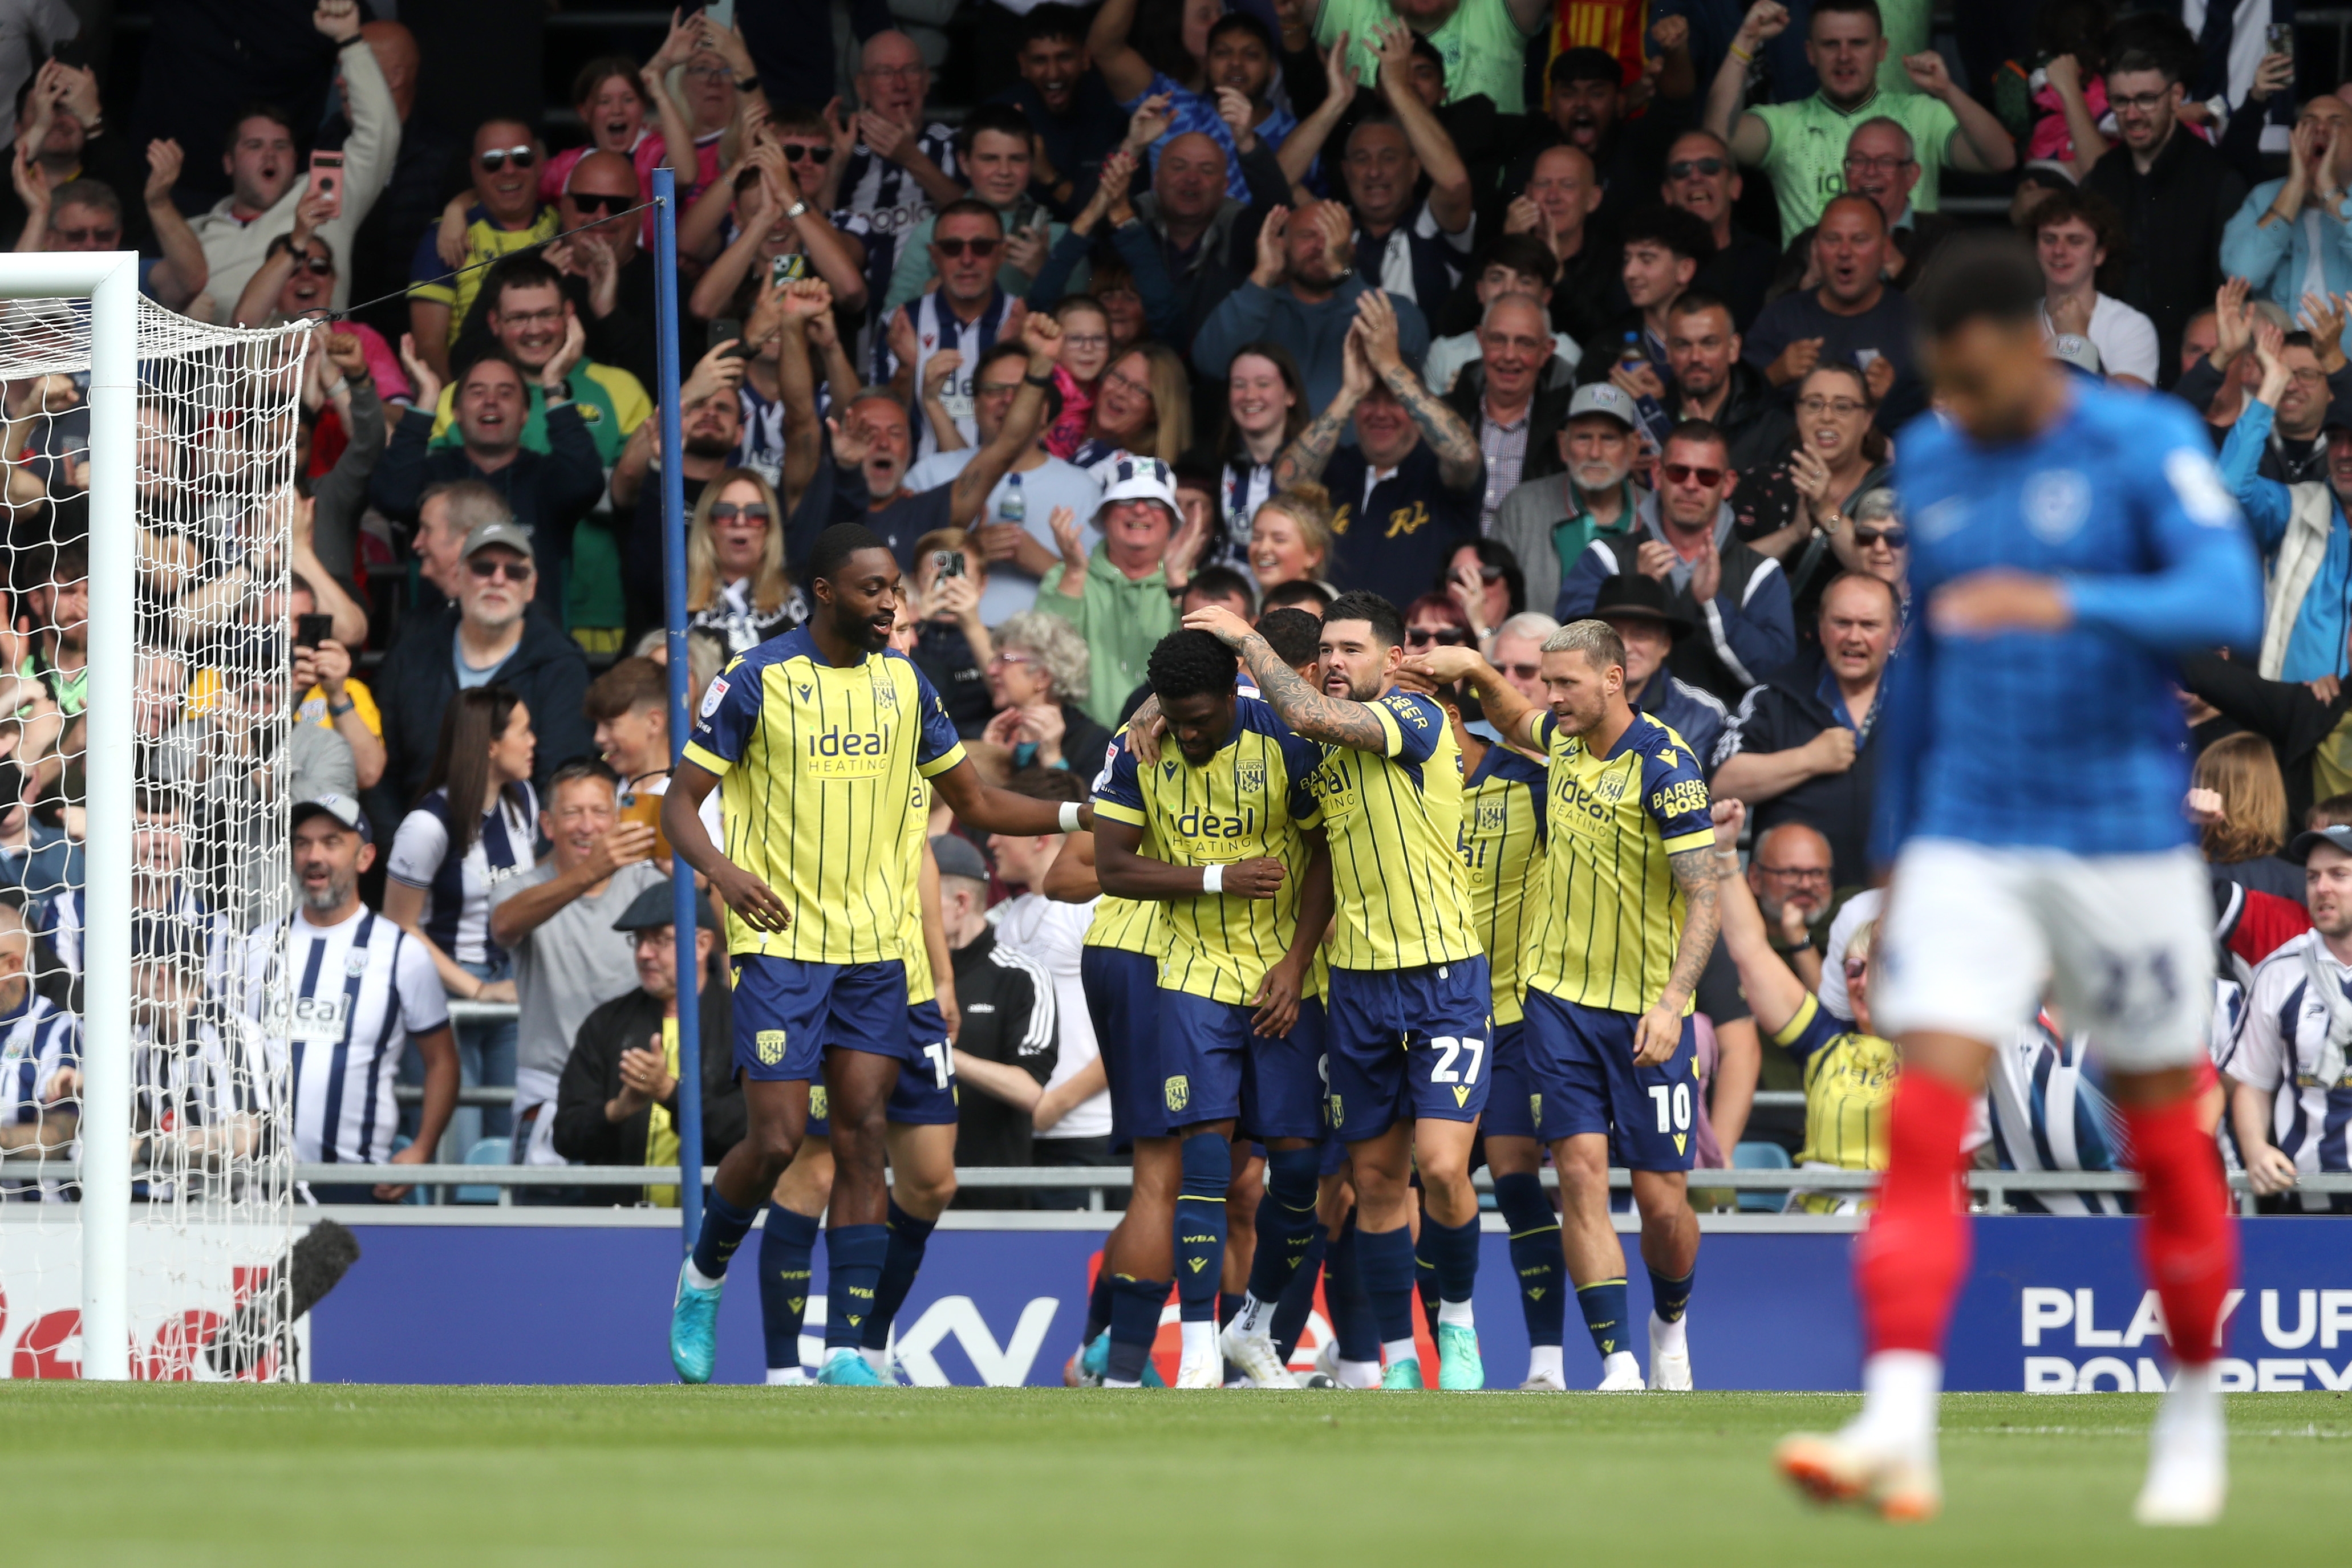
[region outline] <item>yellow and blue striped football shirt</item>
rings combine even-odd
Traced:
[[[1283,862],[1287,873],[1275,898],[1259,900],[1231,894],[1204,894],[1164,901],[1160,987],[1228,1003],[1244,1004],[1255,998],[1266,971],[1285,957],[1295,936],[1301,885],[1309,856],[1301,832],[1321,821],[1307,779],[1322,760],[1318,748],[1297,737],[1262,700],[1236,698],[1234,731],[1205,766],[1192,766],[1171,740],[1149,770],[1123,747],[1095,791],[1096,816],[1144,830],[1157,841],[1158,858],[1174,866],[1204,866],[1266,857]]]
[[[1796,1163],[1846,1169],[1884,1170],[1888,1166],[1891,1105],[1901,1067],[1898,1049],[1887,1040],[1840,1028],[1839,1020],[1808,994],[1795,1015],[1770,1037],[1802,1065],[1807,1106],[1805,1143]]]
[[[1165,907],[1160,901],[1118,898],[1106,894],[1098,896],[1092,919],[1081,945],[1157,956],[1165,951],[1166,938],[1160,925]],[[1128,732],[1123,728],[1108,746],[1104,765],[1090,784],[1090,789],[1098,789],[1108,779],[1119,757],[1129,747]],[[1160,859],[1154,837],[1147,822],[1138,852],[1148,858]]]
[[[1339,918],[1329,954],[1334,967],[1361,970],[1413,968],[1466,958],[1479,953],[1459,852],[1463,789],[1460,754],[1444,710],[1429,696],[1392,689],[1366,706],[1382,727],[1384,748],[1381,753],[1327,744],[1312,782],[1329,841]]]
[[[935,692],[909,661],[897,653],[872,653],[850,667],[827,664],[805,627],[769,640],[732,661],[706,694],[685,758],[720,777],[730,860],[769,883],[792,911],[791,924],[781,933],[757,932],[729,912],[729,951],[839,965],[904,958],[909,906],[917,903],[908,843],[927,816],[928,793],[920,782],[961,763],[964,752]]]
[[[910,1007],[935,999],[937,992],[923,928],[919,886],[923,852],[928,843],[932,788],[927,779],[918,779],[913,787],[912,809],[903,830],[903,872],[908,891],[901,936]]]
[[[1548,747],[1549,789],[1545,875],[1538,916],[1526,956],[1528,986],[1585,1007],[1638,1015],[1657,1002],[1670,976],[1683,922],[1684,897],[1667,865],[1670,855],[1711,846],[1713,831],[1707,788],[1696,759],[1675,730],[1638,711],[1610,757],[1594,757],[1581,738],[1561,732],[1550,713],[1540,716],[1535,737]]]
[[[1493,1022],[1499,1027],[1523,1020],[1523,953],[1528,892],[1541,898],[1546,831],[1546,770],[1543,766],[1500,745],[1492,745],[1465,781],[1459,841],[1474,925],[1489,962]]]

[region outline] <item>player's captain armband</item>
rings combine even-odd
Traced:
[[[2175,448],[2165,456],[2164,472],[2183,508],[2192,521],[2205,527],[2227,527],[2239,517],[2239,510],[2210,457],[2186,447]]]

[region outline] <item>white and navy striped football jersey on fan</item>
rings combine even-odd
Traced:
[[[448,1027],[447,1002],[436,972],[424,946],[389,919],[363,907],[344,922],[322,929],[299,912],[287,923],[282,956],[269,933],[256,933],[247,980],[246,1015],[260,1024],[274,1061],[284,1061],[290,1082],[297,1162],[382,1164],[391,1157],[397,1119],[394,1083],[408,1038]]]
[[[192,887],[177,883],[168,906],[161,909],[134,908],[134,920],[166,915],[183,924],[189,932],[204,932],[207,982],[216,986],[223,978],[235,935],[226,916],[211,911]],[[50,899],[36,925],[37,932],[48,942],[64,975],[78,979],[82,973],[85,939],[85,895],[80,889],[68,889]]]
[[[936,212],[936,206],[907,169],[875,153],[861,141],[852,152],[843,172],[837,197],[840,206],[832,219],[837,228],[858,236],[866,247],[866,272],[870,298],[877,304],[885,298],[905,235]],[[957,177],[958,166],[953,128],[936,120],[925,126],[916,138],[919,150],[950,178]]]
[[[0,1124],[26,1127],[40,1120],[52,1094],[56,1074],[63,1068],[79,1065],[80,1021],[32,989],[27,982],[23,1001],[15,1010],[0,1015]]]
[[[525,781],[511,787],[484,816],[475,840],[462,858],[449,856],[448,803],[445,790],[434,789],[401,821],[387,864],[389,877],[428,894],[421,929],[444,953],[460,964],[496,965],[504,956],[488,936],[491,889],[534,868],[539,808],[533,787]]]
[[[904,306],[910,316],[917,347],[914,382],[919,389],[928,366],[938,354],[953,350],[961,357],[959,367],[948,376],[938,397],[941,409],[952,419],[966,448],[977,447],[979,441],[972,390],[982,358],[1001,340],[1016,340],[1019,333],[1010,325],[1017,300],[994,287],[975,320],[968,324],[960,320],[934,289]],[[887,385],[899,367],[885,330],[877,332],[874,348],[875,382]],[[940,451],[939,434],[919,405],[914,416],[917,460],[928,458]]]
[[[2345,1042],[2352,1036],[2352,967],[2337,961],[2315,929],[2285,943],[2257,967],[2235,1043],[2221,1064],[2234,1079],[2274,1096],[2272,1139],[2302,1173],[2352,1171],[2347,1129],[2352,1126],[2352,1072],[2347,1071]],[[2330,1041],[2331,1026],[2339,1012],[2347,1019]],[[2327,1207],[2326,1197],[2307,1194],[2314,1207]]]
[[[191,1021],[182,1040],[166,1044],[143,1022],[133,1032],[132,1126],[145,1145],[146,1173],[133,1182],[134,1197],[158,1202],[173,1197],[179,1162],[170,1145],[221,1152],[232,1146],[226,1136],[240,1119],[249,1123],[257,1143],[268,1132],[268,1085],[264,1061],[251,1047],[253,1032],[241,1019],[231,1022],[206,1018]],[[198,1153],[188,1159],[187,1170],[201,1173],[215,1163]]]
[[[2122,1168],[2125,1142],[2119,1115],[2105,1092],[2099,1064],[2084,1036],[2063,1037],[2042,1019],[2015,1031],[1995,1050],[1988,1087],[1992,1138],[2000,1169],[2021,1171],[2110,1171]],[[2010,1193],[2008,1201],[2021,1212],[2074,1215],[2126,1213],[2120,1194],[2109,1193]]]

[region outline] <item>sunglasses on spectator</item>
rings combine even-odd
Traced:
[[[951,258],[961,258],[968,251],[975,258],[983,259],[994,254],[1003,242],[999,239],[987,237],[952,238],[935,238],[932,243],[943,256]]]
[[[1865,958],[1849,958],[1844,961],[1843,969],[1846,979],[1850,984],[1864,978],[1867,972],[1869,961]]]
[[[1721,174],[1727,166],[1723,160],[1713,156],[1673,162],[1667,165],[1667,172],[1672,179],[1686,179],[1696,174],[1712,177]]]
[[[1907,529],[1901,527],[1882,528],[1858,525],[1853,537],[1859,547],[1867,548],[1885,542],[1891,549],[1902,549],[1907,546]]]
[[[603,217],[635,204],[635,195],[574,192],[569,196],[576,210],[583,215],[593,214]]]
[[[1511,664],[1501,666],[1501,672],[1508,678],[1517,681],[1533,681],[1540,677],[1540,665],[1537,664]]]
[[[63,241],[76,244],[107,246],[111,246],[119,242],[121,231],[113,227],[93,227],[70,229],[51,226],[50,232]]]
[[[496,580],[502,574],[507,581],[519,584],[529,582],[534,575],[535,568],[530,561],[488,559],[477,556],[467,561],[468,569],[476,579],[486,582]]]
[[[538,154],[533,147],[526,145],[509,148],[496,148],[484,151],[478,155],[478,162],[486,172],[498,172],[511,160],[517,169],[530,169],[535,163]]]
[[[764,504],[740,505],[721,502],[713,505],[709,517],[714,524],[726,524],[739,519],[764,527],[772,520],[772,514]]]
[[[1704,487],[1712,487],[1720,483],[1726,470],[1718,467],[1698,466],[1675,463],[1667,463],[1661,465],[1668,482],[1679,485],[1695,484]]]
[[[788,162],[797,163],[804,160],[821,166],[828,163],[835,151],[833,146],[794,142],[781,143],[783,154]]]
[[[318,276],[331,276],[336,269],[331,257],[312,256],[297,258],[293,264],[293,270],[298,271],[307,270]]]
[[[1476,569],[1481,582],[1490,585],[1502,580],[1503,573],[1500,569],[1493,565],[1481,562]]]
[[[1465,629],[1451,626],[1443,628],[1413,627],[1407,629],[1407,640],[1409,644],[1416,648],[1434,643],[1451,646],[1467,645],[1471,634]]]

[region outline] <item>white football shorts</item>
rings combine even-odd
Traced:
[[[2046,991],[2053,992],[2068,1030],[2086,1033],[2108,1066],[2128,1071],[2191,1065],[2204,1059],[2215,968],[2211,898],[2206,867],[2193,849],[2090,858],[2046,849],[1994,847],[1946,839],[1922,839],[1906,845],[1898,857],[1880,940],[1874,946],[1868,998],[1874,1028],[1888,1037],[1913,1030],[1949,1033],[1993,1043],[2032,1020]]]

